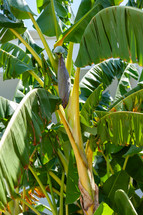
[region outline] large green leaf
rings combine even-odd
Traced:
[[[115,200],[117,208],[117,211],[119,215],[123,215],[121,214],[128,215],[138,215],[131,201],[127,195],[124,191],[125,190],[120,189],[116,191],[115,196]]]
[[[79,43],[81,39],[83,33],[86,27],[94,15],[98,13],[99,11],[103,9],[103,7],[99,4],[96,5],[90,10],[81,18],[73,25],[67,30],[62,34],[62,38],[55,44],[55,46],[59,46],[60,44],[60,47],[63,43],[64,42],[70,41],[72,42]]]
[[[143,10],[137,9],[130,7],[114,7],[106,8],[98,13],[92,20],[87,27],[84,33],[81,41],[80,48],[76,61],[76,66],[81,67],[94,63],[97,64],[105,59],[113,57],[115,58],[119,57],[126,61],[131,62],[138,63],[139,65],[143,65],[143,46],[142,42],[143,32],[143,26],[142,22],[143,16]]]
[[[4,79],[18,78],[16,77],[18,77],[25,72],[27,72],[31,70],[35,70],[36,69],[32,66],[32,62],[31,59],[22,49],[15,45],[10,43],[6,43],[1,46],[0,53],[0,66],[4,68]]]
[[[68,14],[66,13],[68,13],[65,7],[64,7],[65,5],[63,4],[67,4],[67,1],[62,1],[62,3],[57,0],[54,0],[54,2],[55,10],[58,16],[63,18],[67,17]],[[37,0],[37,8],[38,12],[40,12],[49,4],[50,0],[44,0],[40,1],[42,0]]]
[[[8,4],[11,10],[11,11],[17,19],[28,19],[30,18],[28,13],[30,13],[34,15],[34,14],[31,10],[27,4],[25,0],[4,0],[7,1]]]
[[[0,27],[11,28],[17,28],[24,27],[24,26],[23,22],[15,22],[6,17],[5,15],[1,14],[0,15]]]
[[[55,13],[55,9],[54,9],[52,4],[51,1],[48,1],[48,3],[46,7],[45,7],[43,11],[40,15],[37,20],[37,22],[41,29],[43,34],[44,34],[51,37],[51,36],[55,36],[56,34],[57,38],[61,33],[61,31],[58,21],[58,19]]]
[[[75,165],[75,160],[74,155],[72,150],[71,152],[69,161],[68,170],[67,181],[66,196],[66,204],[71,204],[73,203],[79,198],[80,194],[78,187],[78,174],[77,169]]]
[[[128,190],[129,176],[125,171],[121,171],[119,172],[118,172],[113,175],[109,178],[107,179],[103,186],[103,193],[106,195],[107,199],[107,203],[109,203],[109,205],[113,208],[115,208],[115,202],[113,201],[115,196],[115,192],[119,189],[121,189],[125,191],[126,193]]]
[[[139,183],[143,183],[143,160],[140,155],[137,154],[131,157],[129,157],[126,167],[126,170],[129,175],[135,180]],[[140,168],[137,168],[138,167]]]
[[[12,117],[9,123],[1,140],[0,145],[0,201],[1,207],[7,204],[7,196],[8,192],[12,197],[14,195],[15,187],[18,186],[22,172],[26,169],[29,163],[30,149],[30,143],[37,144],[40,140],[42,130],[44,126],[48,125],[48,123],[52,117],[51,115],[55,110],[60,100],[56,97],[50,94],[44,89],[36,89],[29,92],[24,98],[19,105]]]
[[[82,36],[88,24],[91,20],[93,16],[98,13],[98,12],[104,8],[109,7],[113,5],[118,5],[118,4],[123,1],[105,0],[97,0],[94,4],[94,1],[90,0],[82,0],[80,5],[76,16],[74,25],[73,25],[66,31],[62,34],[62,38],[56,43],[56,47],[57,45],[61,45],[64,43],[62,42],[72,41],[70,42],[80,43]]]

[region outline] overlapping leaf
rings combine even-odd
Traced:
[[[14,28],[18,33],[22,33],[26,30],[24,26],[23,22],[16,22],[10,19],[4,15],[2,14],[0,14],[0,43],[4,43],[11,40],[16,38],[14,34],[8,29],[10,28]]]
[[[76,62],[76,66],[81,67],[94,63],[96,64],[108,58],[115,57],[113,58],[119,57],[126,61],[131,62],[138,63],[139,65],[143,65],[143,46],[141,38],[143,37],[143,30],[142,32],[143,27],[142,23],[143,15],[143,11],[141,10],[130,7],[111,7],[103,10],[94,17],[87,27],[85,31],[81,41],[80,48]]]
[[[16,18],[19,19],[29,19],[29,17],[28,13],[30,13],[34,15],[34,14],[31,10],[27,4],[25,0],[19,0],[21,1],[17,0],[12,1],[14,0],[5,0],[9,6],[11,10],[11,11]]]
[[[22,173],[29,163],[30,149],[30,143],[36,144],[40,141],[41,133],[43,128],[51,119],[51,114],[56,108],[59,102],[59,98],[56,97],[50,94],[46,91],[42,89],[36,89],[29,92],[24,98],[18,107],[10,121],[2,138],[0,144],[0,179],[1,177],[0,184],[0,205],[2,209],[7,203],[7,196],[8,192],[11,196],[15,195],[15,188],[18,184]]]
[[[103,88],[105,89],[111,84],[115,77],[117,77],[118,80],[120,80],[122,74],[127,65],[126,63],[119,59],[109,59],[111,60],[104,61],[104,62],[94,66],[94,67],[90,69],[82,79],[80,82],[80,87],[81,91],[80,98],[83,98],[81,99],[86,100],[89,96],[101,83],[103,84]]]
[[[5,43],[7,44],[2,45],[0,51],[0,66],[4,68],[4,79],[11,79],[12,77],[15,78],[19,77],[19,76],[25,72],[32,70],[36,70],[35,69],[32,65],[31,59],[22,49],[15,45],[10,43]]]
[[[88,24],[91,20],[93,16],[94,16],[99,13],[98,12],[104,8],[119,4],[119,3],[123,1],[114,1],[110,0],[102,1],[104,0],[99,0],[94,3],[93,1],[86,0],[82,0],[80,5],[76,16],[74,25],[73,25],[66,31],[62,34],[62,38],[54,45],[56,46],[61,45],[64,43],[62,42],[72,41],[70,42],[80,43],[82,36]]]

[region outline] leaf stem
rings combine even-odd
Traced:
[[[65,206],[66,211],[66,215],[69,215],[68,209],[68,205]]]
[[[20,197],[19,197],[16,199],[20,201],[26,205],[34,212],[38,215],[41,215],[41,213],[36,210],[33,206],[26,201]]]
[[[47,200],[51,208],[53,215],[57,215],[56,211],[54,207],[48,194],[47,193],[47,192],[44,186],[39,178],[33,168],[29,165],[29,167],[28,165],[29,169],[32,173],[39,185]]]
[[[63,170],[62,175],[62,179],[61,180],[62,184],[61,182],[60,196],[60,208],[59,215],[63,215],[63,196],[64,186],[64,182],[65,174]]]
[[[60,179],[51,171],[48,172],[51,177],[61,186],[62,183]],[[64,192],[66,192],[66,185],[64,185]]]
[[[39,77],[36,73],[31,70],[29,71],[28,71],[38,82],[41,86],[43,88],[44,87],[44,83]]]
[[[107,165],[109,168],[111,172],[111,174],[114,174],[114,172],[110,163],[108,159],[110,158],[107,159],[107,158],[104,153],[102,149],[101,150],[102,154],[107,164]],[[108,172],[108,169],[107,170]]]
[[[58,68],[58,64],[53,55],[45,38],[43,35],[39,26],[35,20],[32,14],[30,13],[28,13],[30,18],[33,23],[33,25],[34,25],[36,29],[43,44],[48,56],[50,61],[52,65],[55,70],[56,72]]]
[[[26,191],[25,187],[23,187],[23,199],[25,199]],[[22,202],[22,212],[25,212],[25,204],[26,203]]]
[[[34,57],[40,66],[42,67],[42,62],[39,56],[35,51],[23,38],[18,32],[13,29],[10,28],[10,31],[21,41],[30,52]]]
[[[127,169],[126,168],[127,163],[130,156],[128,156],[130,155],[126,156],[123,166],[123,170]]]

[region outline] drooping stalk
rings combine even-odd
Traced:
[[[74,43],[70,42],[69,45],[68,53],[66,63],[66,67],[68,71],[69,75],[70,76],[71,76],[72,64],[72,59],[73,49]]]
[[[51,171],[48,172],[51,177],[61,186],[62,183],[60,179]],[[64,183],[64,192],[66,192],[66,185]]]
[[[29,15],[29,16],[33,23],[33,24],[35,27],[37,31],[37,33],[38,33],[41,40],[46,51],[50,61],[52,65],[56,72],[58,67],[58,66],[57,62],[54,57],[45,38],[41,31],[41,30],[38,25],[33,16],[30,12]]]
[[[28,167],[31,172],[35,178],[39,185],[47,200],[49,204],[49,205],[51,208],[53,215],[57,215],[56,210],[57,209],[53,207],[55,206],[53,205],[49,196],[47,193],[47,192],[44,186],[39,178],[32,167],[29,165]]]
[[[61,182],[60,196],[60,210],[59,215],[63,215],[63,196],[64,186],[64,182],[65,174],[63,170],[62,175],[62,179],[61,180],[62,184]]]
[[[35,51],[23,38],[18,32],[13,29],[10,28],[10,31],[21,41],[33,56],[41,67],[42,67],[42,62],[39,56]]]
[[[123,166],[123,170],[127,169],[126,168],[127,163],[130,156],[128,156],[130,155],[126,156]]]
[[[40,215],[42,214],[36,210],[33,206],[26,201],[20,197],[19,197],[16,199],[20,201],[29,207],[34,213],[35,211],[35,214]]]

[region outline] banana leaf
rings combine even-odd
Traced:
[[[31,154],[30,147],[31,144],[36,144],[40,141],[41,133],[44,128],[48,124],[52,117],[51,115],[55,110],[60,102],[59,98],[52,95],[43,89],[36,89],[29,92],[24,98],[19,105],[12,117],[4,133],[0,142],[0,208],[2,209],[6,206],[8,199],[8,195],[10,198],[15,197],[15,188],[19,186],[21,175],[28,167],[29,163],[29,158]]]
[[[13,33],[8,29],[10,28],[14,28],[17,32],[21,34],[25,32],[24,31],[27,29],[24,26],[23,22],[20,21],[18,22],[10,19],[3,14],[0,14],[0,44],[4,43],[8,41],[16,38],[14,34],[13,36]]]
[[[80,49],[75,63],[77,67],[82,67],[94,63],[96,64],[104,60],[112,57],[115,58],[120,58],[126,61],[131,62],[138,63],[139,65],[143,65],[143,46],[142,42],[143,32],[143,26],[142,22],[143,16],[143,11],[132,7],[117,7],[113,7],[107,8],[101,11],[97,14],[95,16],[92,20],[88,25],[83,35],[80,45]]]
[[[143,113],[131,112],[124,111],[120,112],[113,112],[104,116],[99,121],[97,125],[97,132],[99,136],[100,142],[102,144],[109,142],[113,144],[118,145],[126,146],[130,144],[133,145],[140,146],[138,147],[143,146],[143,132],[142,134],[143,125],[142,120],[143,122]]]
[[[4,68],[4,77],[3,75],[4,80],[13,78],[17,78],[21,76],[20,75],[31,70],[35,71],[35,68],[33,67],[31,59],[28,54],[25,53],[22,49],[15,45],[11,43],[6,43],[1,46],[0,53],[0,66]]]
[[[87,26],[91,20],[93,16],[96,16],[94,15],[99,13],[98,12],[107,7],[109,7],[113,5],[117,5],[123,1],[116,1],[104,0],[106,1],[100,0],[96,1],[94,5],[93,1],[86,0],[82,0],[80,5],[75,19],[75,23],[66,31],[62,34],[62,38],[54,45],[56,46],[60,45],[60,46],[65,42],[72,41],[70,42],[80,43],[82,36]]]
[[[12,1],[14,0],[5,0],[9,6],[11,11],[16,18],[19,19],[28,19],[30,18],[28,13],[30,13],[34,15],[34,14],[31,10],[27,4],[25,0],[19,0],[21,1],[17,0]]]
[[[52,1],[48,1],[48,3],[46,7],[45,7],[43,11],[38,18],[37,21],[38,24],[41,29],[42,33],[46,35],[46,36],[50,36],[51,37],[56,35],[58,40],[59,35],[61,34],[61,30],[60,26],[58,22],[58,18],[56,14],[55,13],[55,8],[52,3]]]
[[[80,82],[80,86],[81,92],[80,97],[82,100],[86,100],[95,89],[102,83],[103,85],[104,90],[111,84],[115,77],[116,77],[119,81],[124,71],[127,66],[127,63],[124,62],[120,59],[111,59],[109,60],[108,60],[96,65],[89,70],[85,75]]]

